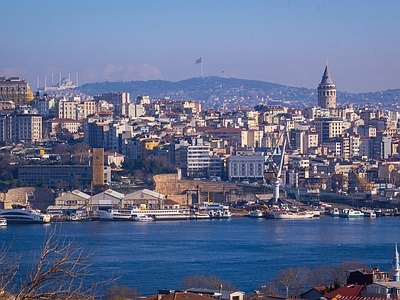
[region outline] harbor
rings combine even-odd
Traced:
[[[32,255],[40,250],[46,234],[55,227],[60,239],[72,240],[76,243],[85,245],[86,251],[94,253],[90,271],[103,280],[112,276],[119,277],[118,284],[131,286],[145,295],[154,293],[157,289],[178,289],[181,281],[189,275],[200,274],[208,276],[217,276],[237,286],[240,290],[249,293],[265,282],[274,278],[279,271],[291,267],[304,266],[313,267],[327,265],[334,265],[347,261],[361,260],[367,266],[389,269],[393,254],[393,243],[400,241],[400,218],[369,218],[351,219],[322,216],[305,220],[280,220],[260,218],[233,217],[229,219],[192,220],[156,222],[69,222],[25,225],[13,224],[0,228],[2,239],[11,245],[13,250],[24,249],[21,267],[23,272],[29,266]]]

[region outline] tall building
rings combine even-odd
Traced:
[[[9,77],[11,78],[4,77],[0,77],[0,99],[9,101],[13,101],[17,105],[27,105],[32,101],[33,97],[33,92],[31,91],[29,83],[23,80],[18,77]]]
[[[319,138],[319,142],[326,142],[333,138],[335,138],[341,136],[343,132],[343,119],[336,117],[332,117],[330,118],[318,118],[313,121],[315,127],[316,133],[317,133]]]
[[[332,80],[330,73],[328,69],[328,66],[326,65],[324,73],[321,82],[318,87],[318,104],[321,108],[336,109],[336,87]]]

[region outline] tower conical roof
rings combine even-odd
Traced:
[[[329,70],[328,71],[328,66],[326,66],[324,71],[324,75],[323,73],[322,79],[320,84],[322,85],[329,84],[333,84],[333,83]]]

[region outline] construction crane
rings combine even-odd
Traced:
[[[283,163],[284,163],[284,156],[288,138],[288,134],[285,126],[283,131],[280,132],[276,145],[273,152],[268,156],[265,162],[266,166],[264,174],[264,179],[271,179],[273,194],[272,202],[274,203],[278,202],[279,196],[279,188],[281,183]],[[273,156],[279,153],[279,141],[283,138],[282,147],[280,150],[280,154],[279,163],[276,163],[273,158]]]
[[[321,189],[325,183],[327,183],[329,179],[337,173],[336,171],[335,171],[331,173],[327,176],[328,177],[322,178],[322,180],[312,185],[311,184],[309,179],[308,184],[307,193],[310,194],[319,194]]]
[[[354,169],[351,169],[350,172],[353,173],[362,187],[365,193],[366,198],[371,198],[375,190],[374,187],[374,181],[368,182]]]

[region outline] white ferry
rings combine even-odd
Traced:
[[[219,203],[209,203],[204,207],[206,211],[211,218],[230,218],[231,216],[231,214],[229,210],[229,206],[224,205]]]
[[[310,219],[314,217],[314,212],[310,211],[295,212],[287,211],[280,211],[278,212],[274,212],[273,215],[274,215],[274,219]]]
[[[186,220],[190,218],[190,214],[188,209],[146,209],[135,208],[131,209],[112,209],[105,211],[98,210],[97,213],[100,219],[100,220],[104,220],[123,221],[121,220],[130,221],[136,221],[144,217],[148,217],[154,220]]]
[[[19,209],[21,208],[12,208],[14,209],[4,210],[0,210],[0,218],[2,218],[6,219],[7,223],[46,223],[50,222],[50,220],[51,216],[47,214],[42,214],[40,211],[32,209],[25,208]]]

